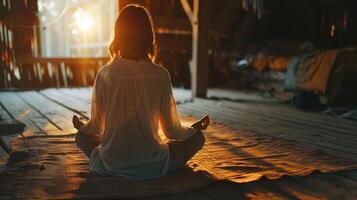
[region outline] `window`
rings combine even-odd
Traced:
[[[118,0],[65,0],[61,1],[53,0],[38,0],[38,5],[41,35],[42,55],[44,57],[99,57],[108,56],[107,46],[118,11]]]

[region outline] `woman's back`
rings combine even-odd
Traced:
[[[145,172],[145,176],[159,176],[166,171],[168,150],[166,144],[162,143],[158,133],[158,126],[161,109],[162,98],[171,98],[163,96],[167,95],[167,88],[171,88],[169,77],[167,71],[162,67],[143,61],[136,61],[125,59],[119,59],[107,65],[99,71],[94,90],[98,107],[99,113],[103,115],[103,127],[104,125],[102,144],[94,152],[91,156],[93,160],[91,167],[97,171],[104,170],[101,165],[104,165],[106,169],[104,173],[111,174],[111,170],[115,174],[126,174],[129,176],[135,176],[142,177],[142,172]]]

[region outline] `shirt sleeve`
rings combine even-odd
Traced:
[[[82,127],[79,130],[80,133],[87,134],[87,135],[102,134],[102,133],[104,126],[104,122],[103,117],[104,113],[103,92],[104,86],[103,88],[104,81],[103,81],[101,73],[98,73],[94,83],[92,94],[91,107],[91,117],[87,123]]]
[[[168,79],[163,85],[163,92],[161,102],[160,121],[160,125],[163,131],[163,132],[168,139],[178,140],[182,140],[186,139],[190,137],[195,134],[195,129],[191,127],[186,127],[182,126],[180,120],[179,115],[177,109],[176,103],[173,96],[171,82],[170,78],[168,75]]]

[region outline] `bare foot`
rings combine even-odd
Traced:
[[[84,123],[80,121],[80,119],[75,115],[73,115],[72,121],[74,128],[76,128],[78,131],[83,125],[84,127]]]

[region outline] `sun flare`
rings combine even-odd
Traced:
[[[77,26],[80,30],[85,32],[91,30],[93,26],[94,22],[93,23],[93,18],[85,11],[82,9],[80,9],[76,11],[73,16],[74,16]]]

